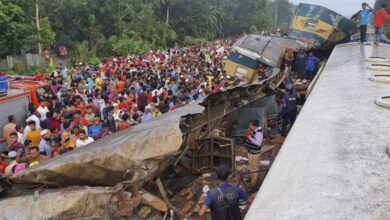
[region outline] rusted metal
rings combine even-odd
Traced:
[[[214,138],[199,140],[199,147],[196,151],[195,149],[192,162],[192,173],[202,173],[212,171],[217,167],[222,164],[227,164],[230,168],[233,173],[235,170],[235,154],[234,143],[233,139],[229,138],[221,137],[212,137]]]

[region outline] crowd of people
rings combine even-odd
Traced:
[[[12,114],[8,118],[8,123],[3,129],[7,144],[8,155],[2,154],[3,158],[0,171],[6,175],[18,172],[28,167],[36,165],[50,158],[57,157],[76,148],[79,148],[111,134],[151,120],[163,114],[191,103],[200,103],[208,94],[226,90],[240,84],[240,80],[227,76],[223,70],[222,60],[228,56],[228,48],[234,42],[228,41],[218,41],[205,47],[198,47],[192,46],[181,49],[155,50],[142,55],[130,55],[126,57],[111,57],[104,60],[98,65],[76,63],[69,69],[60,64],[53,72],[35,73],[36,80],[48,83],[53,89],[54,93],[42,92],[40,105],[36,108],[30,103],[29,108],[29,115],[24,124],[16,124],[16,118]]]

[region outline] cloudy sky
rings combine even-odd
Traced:
[[[373,7],[375,0],[365,0],[361,1],[357,0],[291,0],[289,1],[295,3],[293,4],[306,3],[320,5],[326,7],[343,15],[349,17],[361,9],[361,3],[366,2],[371,6]]]

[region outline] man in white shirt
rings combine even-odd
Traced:
[[[247,134],[247,138],[244,144],[248,152],[248,157],[249,169],[251,173],[250,175],[251,179],[251,183],[252,183],[254,187],[257,183],[258,174],[259,167],[259,163],[261,156],[261,151],[263,139],[263,132],[262,128],[259,124],[259,120],[251,120],[249,123],[249,129],[250,133]]]
[[[77,148],[82,147],[95,141],[94,140],[94,139],[90,137],[87,136],[85,130],[80,130],[79,133],[79,137],[76,141],[76,146]]]
[[[37,110],[40,115],[40,120],[43,121],[46,119],[46,113],[50,112],[48,111],[50,110],[46,107],[48,106],[45,106],[45,101],[41,101],[40,104],[40,105],[37,109]]]
[[[34,113],[26,119],[26,123],[30,121],[34,121],[37,129],[41,129],[40,125],[40,121],[36,114],[40,114],[37,112]],[[28,132],[30,131],[30,127],[28,126],[26,126],[24,130],[24,134],[23,132],[24,137],[26,136],[27,132]],[[25,142],[20,142],[23,143]]]
[[[24,133],[23,134],[24,130],[24,127],[19,125],[16,125],[15,129],[17,133],[18,138],[18,142],[23,144],[25,140]]]
[[[148,104],[145,108],[145,111],[141,118],[142,122],[143,123],[152,119],[152,115],[151,111],[152,107],[149,105]]]

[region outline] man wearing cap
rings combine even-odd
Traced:
[[[366,38],[367,26],[369,22],[369,16],[372,11],[372,9],[366,2],[362,3],[362,9],[360,12],[360,27],[361,43],[362,43],[366,42]]]
[[[152,108],[151,105],[148,105],[145,107],[145,111],[141,118],[142,122],[143,123],[152,119],[153,117],[151,112]]]
[[[280,113],[282,117],[283,122],[282,127],[282,136],[287,136],[286,131],[287,127],[290,123],[291,127],[294,123],[296,118],[297,112],[297,102],[298,96],[294,91],[293,85],[289,87],[285,89],[287,89],[287,94],[284,95],[282,99],[281,107],[281,111]]]
[[[51,134],[50,130],[46,129],[45,129],[40,132],[41,139],[38,148],[39,146],[39,150],[40,154],[48,156],[50,158],[52,156],[51,153],[51,147],[50,143],[51,139]]]
[[[218,185],[215,189],[211,189],[207,192],[207,196],[199,212],[200,219],[205,219],[205,215],[208,208],[210,208],[211,212],[211,216],[212,220],[242,220],[241,212],[239,206],[239,200],[243,200],[250,203],[249,198],[246,192],[237,185],[229,184],[227,181],[229,173],[229,167],[225,164],[218,166],[216,172],[218,180]]]

